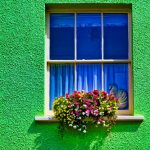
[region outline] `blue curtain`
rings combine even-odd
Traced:
[[[52,108],[52,104],[55,98],[59,96],[65,96],[66,93],[72,93],[74,90],[74,65],[72,64],[51,64],[50,67],[50,109]]]
[[[108,93],[112,93],[118,98],[122,98],[122,100],[120,101],[122,104],[122,108],[119,109],[128,109],[128,64],[105,64],[104,67],[104,88]]]
[[[101,65],[99,64],[77,64],[77,90],[85,90],[86,92],[91,91],[95,89],[101,89]]]

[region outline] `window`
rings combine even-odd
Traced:
[[[46,57],[46,114],[49,114],[52,108],[52,104],[56,96],[65,96],[65,93],[71,93],[75,90],[80,90],[91,91],[95,89],[104,90],[110,93],[112,93],[120,99],[120,103],[119,114],[132,114],[132,91],[131,50],[131,16],[129,10],[98,10],[87,10],[83,9],[79,10],[74,10],[68,9],[67,11],[63,10],[57,10],[51,11],[47,13],[47,20],[46,43],[47,50]]]

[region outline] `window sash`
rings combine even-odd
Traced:
[[[128,12],[121,12],[120,13],[124,13],[128,14],[128,59],[104,59],[104,48],[105,50],[104,45],[104,13],[102,12],[100,12],[101,16],[101,54],[102,58],[100,59],[94,59],[97,60],[115,60],[113,61],[118,60],[116,61],[121,60],[119,61],[126,60],[131,61],[131,36],[130,38],[131,34],[131,14]],[[77,14],[76,12],[72,13],[74,12],[71,13],[74,14],[74,59],[70,60],[62,60],[61,62],[65,61],[64,62],[68,61],[69,62],[73,61],[73,60],[77,62],[78,61],[79,63],[80,59],[77,59]],[[47,16],[47,23],[48,25],[46,35],[48,39],[47,38],[47,42],[49,42],[47,47],[47,54],[48,52],[47,62],[53,62],[54,60],[52,59],[50,59],[50,54],[49,50],[50,46],[50,32],[49,28],[50,24],[50,14],[52,13],[48,13]],[[92,59],[83,59],[89,61]],[[108,14],[113,13],[111,12],[107,12]],[[119,13],[119,12],[112,12],[114,13]],[[85,13],[90,13],[88,12],[82,12]],[[67,12],[65,13],[69,13],[71,12]],[[60,60],[55,60],[57,61],[58,61]],[[97,12],[92,12],[95,13]],[[57,13],[59,13],[58,11]]]
[[[50,75],[49,68],[50,68],[50,64],[57,63],[74,63],[75,73],[75,83],[76,83],[76,77],[77,79],[76,70],[76,64],[85,63],[98,63],[102,65],[102,91],[104,88],[104,71],[103,73],[104,68],[104,64],[111,63],[109,64],[114,64],[118,63],[119,64],[124,63],[128,64],[128,78],[129,76],[128,83],[129,89],[128,93],[129,99],[129,109],[127,110],[119,110],[118,113],[120,115],[132,115],[133,113],[133,107],[132,80],[132,62],[131,57],[132,59],[131,52],[131,47],[132,43],[131,38],[131,10],[129,9],[116,9],[118,10],[112,9],[106,9],[102,10],[96,9],[93,10],[81,9],[82,10],[74,9],[75,10],[71,9],[72,10],[67,9],[67,11],[64,11],[64,9],[60,10],[51,10],[47,11],[46,16],[46,52],[47,50],[46,55],[45,68],[46,72],[45,85],[46,92],[45,93],[45,114],[47,115],[51,115],[53,111],[49,110],[49,93],[50,83],[49,79]],[[77,60],[77,41],[76,22],[76,13],[101,13],[101,29],[102,33],[101,36],[102,54],[102,59],[94,60]],[[75,59],[73,60],[50,60],[49,54],[50,54],[49,50],[50,46],[50,33],[49,29],[50,23],[49,17],[50,13],[74,13],[75,15],[75,19],[74,24],[75,22],[74,29],[74,51]],[[104,59],[104,40],[103,13],[127,13],[128,15],[128,59],[122,59],[124,60],[118,59]],[[73,85],[77,86],[76,85],[76,84]]]

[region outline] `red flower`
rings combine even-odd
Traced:
[[[99,95],[99,91],[98,90],[94,90],[93,93],[95,95]]]
[[[104,91],[103,92],[102,90],[102,94],[105,95],[108,93]]]
[[[77,91],[73,91],[75,92],[71,95],[74,97],[79,99],[81,97],[81,93]]]

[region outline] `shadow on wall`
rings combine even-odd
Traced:
[[[63,139],[58,133],[58,123],[39,123],[33,122],[30,127],[28,131],[29,134],[36,134],[37,137],[35,141],[35,147],[33,147],[33,149],[42,150],[84,150],[82,149],[91,150],[100,150],[103,145],[105,140],[107,136],[110,138],[112,137],[113,139],[113,133],[118,132],[136,132],[138,129],[140,125],[140,122],[133,122],[135,123],[129,122],[131,123],[123,122],[117,123],[117,125],[113,127],[112,132],[108,134],[105,129],[101,128],[97,128],[90,126],[88,128],[88,132],[85,134],[78,132],[72,129],[69,129],[65,131]]]

